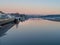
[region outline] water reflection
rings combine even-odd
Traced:
[[[38,20],[42,19],[50,21],[60,22],[60,17],[56,17],[52,16],[53,17],[48,16],[50,17],[46,16],[48,17],[44,16],[37,16],[39,17],[35,16],[37,17],[32,16],[30,17],[25,17],[23,18],[25,19],[20,21],[23,22],[29,19],[35,19],[33,20],[38,19]]]
[[[51,21],[60,22],[60,20],[52,19],[43,19],[46,20]]]
[[[19,22],[16,22],[16,23],[9,23],[5,25],[2,28],[0,28],[0,37],[2,37],[1,39],[2,39],[2,44],[4,45],[4,44],[7,44],[8,45],[8,44],[11,44],[11,45],[17,45],[22,43],[22,44],[25,44],[26,43],[26,44],[32,44],[32,43],[34,44],[37,43],[38,44],[38,43],[42,43],[43,45],[45,42],[46,44],[49,43],[50,44],[51,43],[51,44],[56,42],[56,43],[60,43],[60,37],[59,34],[60,34],[60,23],[51,22],[52,20],[49,21],[44,21],[49,19],[45,19],[45,20],[39,20],[44,18],[25,18],[25,19],[21,19],[21,20],[19,20]],[[8,31],[8,35],[6,35],[6,32]],[[13,27],[14,25],[16,25],[16,27]],[[6,36],[6,37],[2,37],[2,36]],[[11,29],[10,31],[7,30]],[[29,20],[29,19],[32,19],[32,20]],[[24,22],[23,24],[22,22]],[[16,28],[18,28],[16,29]],[[12,31],[12,30],[14,30]],[[37,19],[37,20],[36,20]],[[55,20],[56,21],[56,20]],[[21,23],[20,23],[21,22]],[[12,28],[13,27],[13,28]],[[12,29],[11,28],[12,28]]]
[[[4,36],[5,35],[7,34],[4,34],[16,24],[13,23],[9,23],[5,25],[3,25],[0,29],[0,37]]]
[[[5,33],[15,25],[16,25],[16,28],[18,28],[19,22],[23,22],[27,20],[27,19],[22,20],[24,19],[14,22],[11,22],[7,24],[1,26],[0,29],[0,37],[5,36],[3,35],[7,35]]]
[[[15,25],[16,25],[16,28],[18,28],[19,21],[15,22],[11,22],[7,24],[1,26],[0,29],[0,37],[5,36],[3,35],[7,35],[5,33]]]
[[[60,19],[48,18],[37,18],[39,21],[41,19],[50,21],[59,22],[60,22]],[[36,19],[35,17],[34,20]]]
[[[23,22],[29,19],[32,19],[30,18],[27,18],[19,20],[19,22],[18,21],[14,23],[14,22],[9,23],[1,27],[3,28],[0,28],[0,37],[6,35],[5,33],[15,25],[16,25],[16,27],[17,29],[20,21],[21,22]],[[45,18],[42,18],[43,19],[46,20],[58,22],[60,22],[60,20],[56,20],[50,19],[46,18],[48,19]],[[37,20],[41,19],[41,18],[31,18],[34,20],[39,19]]]

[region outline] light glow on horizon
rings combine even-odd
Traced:
[[[11,13],[16,12],[26,14],[60,14],[60,8],[59,3],[60,5],[60,0],[1,0],[0,3],[0,10],[6,12],[10,13],[11,11]]]

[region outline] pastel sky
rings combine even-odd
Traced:
[[[27,14],[60,14],[60,0],[0,0],[0,10],[2,11],[12,13],[10,12],[15,12]]]

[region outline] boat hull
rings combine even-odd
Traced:
[[[1,25],[14,21],[16,19],[11,18],[13,19],[0,19],[0,25]]]

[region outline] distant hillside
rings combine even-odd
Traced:
[[[41,16],[42,17],[60,17],[60,14],[56,15],[51,15]]]

